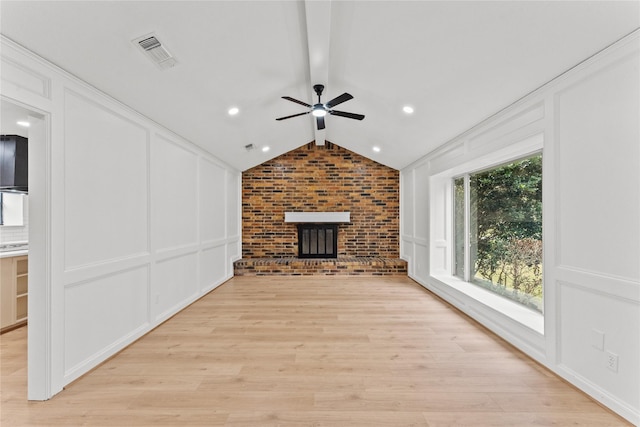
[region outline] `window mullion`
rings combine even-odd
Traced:
[[[470,258],[471,250],[471,241],[470,237],[471,227],[470,219],[471,215],[470,196],[470,175],[465,173],[464,178],[464,243],[465,251],[464,262],[464,280],[468,282],[471,280],[471,272],[470,274],[471,266]]]

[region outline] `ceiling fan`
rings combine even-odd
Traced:
[[[325,124],[324,117],[328,114],[359,120],[363,120],[365,116],[360,114],[351,113],[342,111],[332,110],[333,107],[354,98],[349,93],[345,93],[323,104],[320,99],[322,93],[324,89],[324,85],[318,84],[313,86],[314,90],[318,96],[318,103],[311,105],[288,96],[284,96],[281,98],[291,101],[309,108],[309,111],[288,116],[277,118],[278,121],[308,114],[310,113],[316,117],[317,126],[318,130],[325,129]]]

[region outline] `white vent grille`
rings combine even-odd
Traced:
[[[137,44],[144,54],[150,59],[161,69],[167,69],[176,65],[177,61],[159,40],[155,35],[149,34],[133,40],[133,43]]]

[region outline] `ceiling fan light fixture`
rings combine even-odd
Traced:
[[[278,121],[309,114],[310,114],[316,118],[316,125],[318,130],[322,130],[325,129],[325,121],[324,117],[328,114],[358,120],[363,120],[365,116],[361,114],[358,114],[335,110],[332,108],[353,98],[353,96],[346,92],[331,100],[323,104],[321,100],[321,96],[324,86],[319,84],[313,86],[314,90],[318,96],[318,101],[316,104],[312,105],[288,96],[282,96],[283,99],[302,105],[309,109],[305,112],[277,118],[275,119]]]
[[[324,107],[324,106],[320,104],[315,104],[312,111],[312,115],[316,117],[322,117],[326,116],[327,112]]]

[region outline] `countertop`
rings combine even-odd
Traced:
[[[16,257],[19,256],[28,255],[28,242],[12,242],[0,244],[0,258]]]

